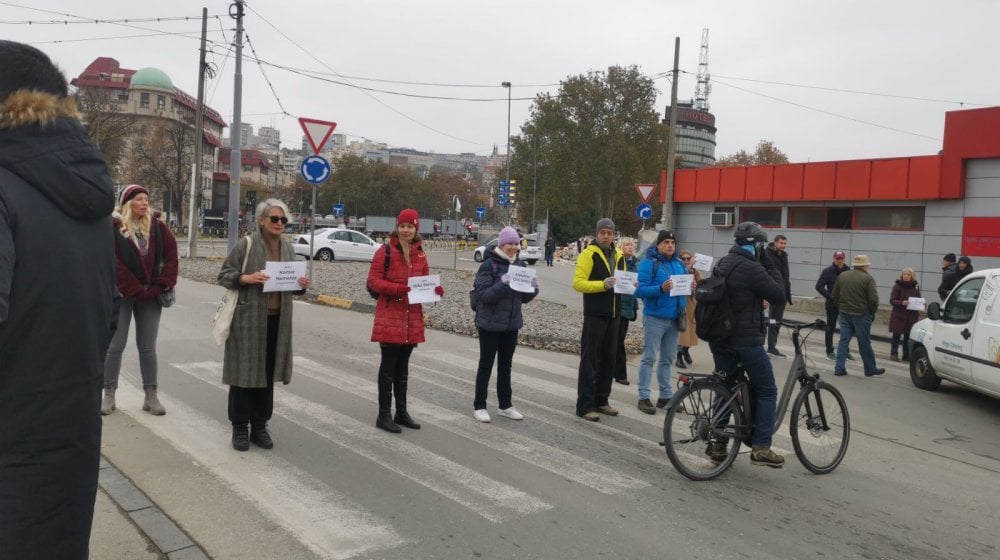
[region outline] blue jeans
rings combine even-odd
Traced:
[[[644,316],[644,350],[638,374],[638,396],[640,400],[649,399],[653,364],[655,360],[657,365],[656,372],[660,399],[670,399],[674,393],[670,383],[672,362],[676,355],[679,335],[675,319],[665,319],[653,316]]]
[[[857,337],[859,350],[866,374],[872,374],[877,368],[875,358],[871,343],[871,328],[873,316],[869,314],[861,315],[852,315],[841,312],[839,317],[840,339],[837,351],[835,367],[835,372],[846,372],[846,357],[848,353],[851,337]]]
[[[745,368],[752,390],[753,400],[754,428],[751,442],[753,447],[770,447],[775,426],[777,391],[771,362],[763,346],[755,346],[732,348],[718,348],[711,344],[716,371],[734,372],[738,361]]]

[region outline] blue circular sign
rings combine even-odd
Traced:
[[[653,210],[651,205],[644,203],[637,205],[636,211],[636,215],[641,219],[645,220],[651,218]]]
[[[303,159],[300,168],[300,172],[303,178],[308,182],[314,184],[318,184],[322,183],[328,179],[331,173],[331,168],[329,163],[325,158],[314,155]]]

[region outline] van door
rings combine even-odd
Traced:
[[[969,280],[956,286],[948,297],[943,308],[941,320],[935,325],[934,349],[940,356],[935,368],[942,374],[967,383],[972,383],[971,371],[976,309],[984,279],[980,277]]]
[[[975,385],[995,394],[1000,392],[1000,270],[992,272],[987,276],[979,297],[979,302],[976,318],[976,327],[972,349],[973,356],[972,371],[972,380]]]

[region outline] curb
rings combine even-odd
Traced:
[[[209,556],[194,542],[142,492],[102,455],[99,470],[99,485],[116,505],[127,514],[129,518],[143,536],[155,546],[161,554],[172,560],[209,560]]]

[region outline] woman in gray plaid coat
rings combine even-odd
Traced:
[[[251,442],[267,450],[274,446],[266,425],[271,417],[273,408],[273,387],[276,379],[288,385],[292,372],[292,356],[291,352],[293,293],[303,294],[310,284],[309,278],[300,276],[298,283],[301,291],[263,293],[263,285],[269,278],[264,269],[267,261],[288,262],[297,258],[292,247],[282,236],[289,212],[287,206],[278,199],[268,199],[258,205],[255,213],[257,226],[249,235],[238,242],[223,264],[217,280],[220,285],[240,291],[225,348],[222,383],[229,385],[228,414],[233,427],[232,444],[237,451],[247,451]],[[249,240],[249,253],[244,271],[243,264]]]

